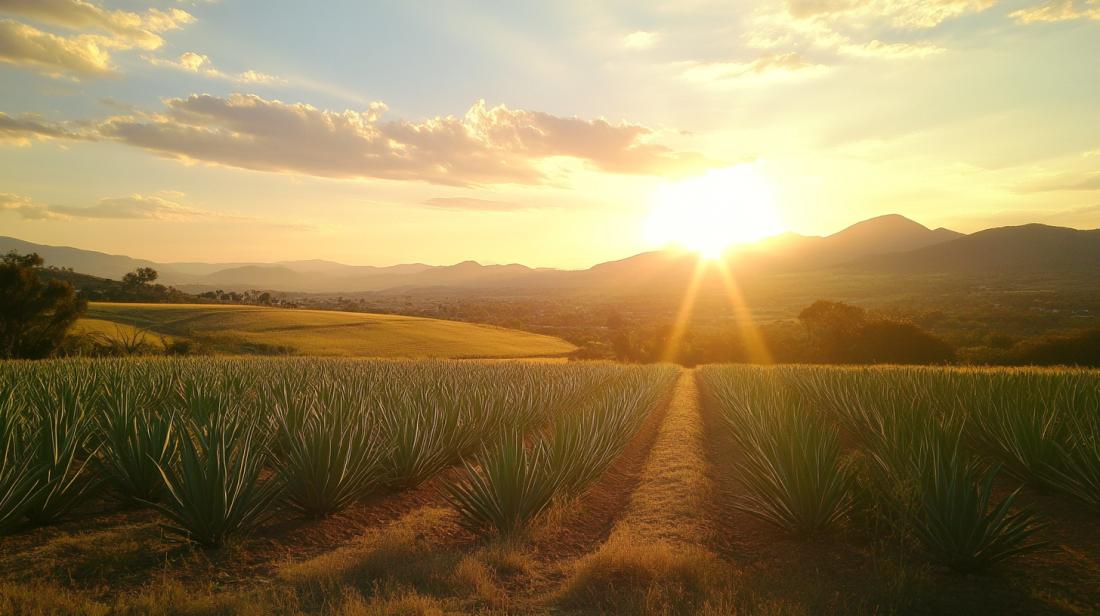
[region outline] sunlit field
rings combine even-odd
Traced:
[[[1100,374],[1091,371],[707,366],[692,370],[659,364],[200,358],[5,362],[0,369],[0,613],[68,614],[269,613],[342,614],[533,613],[1091,613],[1100,605],[1100,544],[1092,531],[1100,499]]]
[[[109,336],[115,335],[114,324],[120,324],[126,334],[133,334],[133,328],[145,330],[150,337],[164,335],[174,339],[192,340],[211,351],[232,354],[314,355],[356,357],[499,358],[562,356],[576,349],[573,345],[554,337],[490,326],[407,316],[312,310],[292,310],[259,306],[187,304],[91,303],[87,312],[88,319],[78,322],[77,329],[94,331]]]

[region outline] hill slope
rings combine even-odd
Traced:
[[[864,258],[852,263],[853,268],[905,273],[996,273],[1017,272],[1057,274],[1100,273],[1100,230],[1084,230],[1035,224],[988,229],[947,242],[912,251]]]
[[[228,305],[173,304],[91,303],[86,314],[101,329],[103,321],[120,323],[179,338],[191,338],[217,351],[233,353],[285,353],[303,355],[367,356],[371,357],[494,358],[561,356],[576,349],[573,345],[554,337],[484,325],[404,316]]]

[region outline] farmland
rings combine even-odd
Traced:
[[[316,355],[354,357],[503,358],[562,356],[575,349],[573,345],[554,337],[490,326],[416,317],[314,310],[293,310],[256,306],[188,304],[93,303],[77,328],[110,335],[114,324],[143,329],[154,336],[165,335],[175,339],[190,339],[215,352],[230,354]]]
[[[1095,533],[1100,491],[1100,375],[1091,371],[705,366],[691,371],[669,366],[285,358],[5,362],[0,374],[0,613],[318,613],[351,614],[515,613],[1092,613],[1100,608],[1100,546]]]

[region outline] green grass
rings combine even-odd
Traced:
[[[113,334],[115,322],[178,338],[190,338],[217,352],[235,354],[241,353],[357,357],[424,358],[508,358],[562,356],[576,349],[570,343],[554,337],[491,326],[406,316],[310,310],[298,310],[253,306],[221,305],[90,303],[85,318],[76,325],[79,330]]]

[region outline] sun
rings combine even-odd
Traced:
[[[774,203],[774,195],[771,185],[762,173],[758,163],[711,170],[703,175],[664,184],[655,191],[652,198],[652,209],[646,222],[646,239],[656,245],[675,244],[694,251],[707,258],[717,258],[733,245],[753,242],[779,233],[783,230]]]

